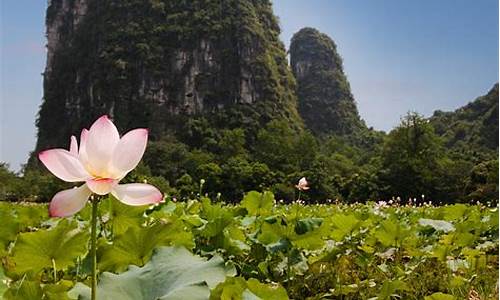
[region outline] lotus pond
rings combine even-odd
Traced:
[[[177,203],[170,198],[158,205],[147,207],[133,207],[122,204],[111,196],[99,202],[97,262],[99,275],[97,299],[132,299],[136,300],[171,299],[422,299],[430,300],[465,299],[498,299],[498,209],[460,204],[438,207],[377,206],[373,203],[348,205],[305,205],[300,203],[282,204],[276,202],[272,193],[249,192],[239,205],[222,204],[204,197]],[[90,299],[91,256],[89,252],[91,205],[87,206],[72,218],[49,218],[47,205],[0,203],[0,255],[2,259],[0,274],[0,293],[6,299]]]

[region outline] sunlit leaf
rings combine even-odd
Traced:
[[[1,297],[7,289],[8,287],[6,282],[7,278],[5,276],[3,268],[0,265],[0,299]]]
[[[0,227],[0,256],[4,256],[6,253],[7,247],[9,243],[15,240],[17,234],[20,229],[19,221],[17,217],[13,212],[11,208],[5,205],[0,205],[0,220],[3,220],[3,224]]]
[[[269,283],[265,284],[260,282],[256,279],[252,278],[247,281],[243,278],[239,277],[229,278],[224,282],[218,285],[217,288],[212,291],[210,299],[213,300],[231,300],[236,299],[249,300],[253,299],[258,300],[285,300],[289,299],[285,289],[278,284],[274,283]]]
[[[140,225],[145,221],[143,216],[145,208],[142,206],[132,206],[124,204],[114,198],[111,196],[106,199],[100,204],[100,208],[105,208],[107,209],[100,212],[102,213],[106,212],[109,219],[105,224],[109,225],[114,235],[120,235],[124,233],[131,227],[136,227]]]
[[[419,225],[424,226],[429,226],[433,228],[437,231],[441,231],[446,232],[444,233],[450,232],[455,230],[454,225],[446,221],[441,220],[437,220],[421,218],[420,220],[419,218]]]
[[[400,280],[392,280],[394,281],[387,280],[389,281],[385,281],[378,295],[378,299],[380,300],[385,299],[390,299],[390,297],[394,295],[398,291],[403,291],[408,290],[408,288],[407,284]]]
[[[21,205],[17,205],[15,209],[17,214],[20,226],[22,227],[21,230],[28,227],[36,227],[40,225],[45,220],[49,219],[48,213],[48,209],[47,205],[27,205],[29,206]]]
[[[464,216],[468,209],[467,205],[461,204],[455,204],[453,205],[447,206],[442,208],[442,209],[444,213],[444,219],[450,221],[456,221],[460,219]]]
[[[87,251],[87,246],[89,238],[89,233],[85,230],[78,229],[76,222],[63,219],[54,228],[48,229],[42,229],[38,231],[20,234],[13,249],[11,258],[12,266],[11,272],[20,275],[29,272],[37,273],[45,268],[53,268],[53,263],[58,270],[66,269],[69,266],[73,265],[76,259],[83,256]]]
[[[272,192],[267,191],[260,193],[255,191],[251,191],[245,195],[241,203],[242,207],[246,208],[250,215],[265,215],[270,213],[275,202],[274,196]]]
[[[222,258],[215,256],[208,261],[192,254],[183,247],[161,247],[155,253],[147,264],[142,267],[130,266],[129,270],[119,275],[105,272],[101,276],[97,291],[98,299],[143,300],[187,300],[209,299],[210,288],[213,288],[230,276],[234,274],[234,269],[226,267]],[[69,293],[72,299],[90,299],[90,288],[80,283]]]
[[[345,237],[351,234],[355,230],[359,228],[362,222],[352,214],[347,215],[341,214],[333,215],[331,222],[333,227],[333,229],[331,233],[331,237],[338,241],[342,241]]]
[[[206,220],[206,224],[198,229],[201,235],[208,238],[223,234],[224,229],[228,226],[233,222],[233,214],[229,211],[221,206],[221,204],[211,204],[209,199],[203,199],[202,203],[203,211],[203,216]]]
[[[3,299],[8,300],[15,300],[42,299],[43,295],[42,289],[39,283],[34,281],[23,280],[18,284],[8,289],[3,296]]]
[[[43,286],[44,299],[51,300],[70,300],[69,296],[67,294],[68,291],[72,288],[74,284],[70,281],[66,280],[62,280],[56,284],[47,284]]]
[[[435,293],[429,296],[425,296],[424,300],[454,300],[457,298],[451,295],[447,294],[446,294],[439,292],[437,293]]]
[[[267,300],[285,300],[289,298],[284,288],[278,284],[274,283],[269,283],[265,284],[260,282],[254,278],[250,278],[247,282],[248,289],[260,299]]]
[[[98,250],[98,262],[100,270],[115,271],[121,271],[131,264],[141,266],[147,262],[153,253],[154,248],[161,246],[174,246],[181,245],[190,248],[194,248],[194,243],[192,233],[184,230],[183,222],[179,221],[174,223],[162,224],[158,223],[154,225],[146,227],[131,227],[123,234],[116,237],[112,244],[106,245],[102,245]]]
[[[380,224],[380,228],[376,231],[375,236],[385,247],[391,246],[396,247],[401,247],[404,239],[409,235],[410,231],[406,227],[399,223],[393,220],[385,220]]]

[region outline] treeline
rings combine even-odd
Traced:
[[[478,201],[485,203],[496,203],[498,198],[498,156],[496,151],[482,151],[482,160],[477,162],[477,156],[457,155],[456,149],[445,147],[446,139],[437,135],[432,123],[416,113],[409,113],[402,120],[400,125],[386,135],[372,131],[363,132],[366,136],[316,138],[309,131],[295,132],[283,121],[272,121],[259,131],[250,145],[244,128],[228,129],[218,131],[200,127],[193,123],[184,141],[170,136],[150,143],[140,166],[125,179],[132,181],[147,181],[158,186],[168,195],[180,199],[187,199],[200,193],[229,202],[236,202],[241,199],[244,192],[251,190],[271,190],[279,200],[292,201],[297,197],[294,186],[299,178],[305,176],[312,189],[302,194],[301,199],[314,203],[336,200],[349,203],[398,198],[405,203],[409,198],[436,203],[448,203]],[[8,170],[8,165],[2,164],[0,168],[0,196],[2,200],[48,201],[57,191],[68,186],[43,170],[31,169],[25,171],[23,175],[17,175]],[[200,147],[190,147],[187,143],[191,139],[196,139]],[[370,146],[360,145],[359,140],[371,140]]]

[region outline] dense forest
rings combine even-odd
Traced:
[[[191,198],[198,194],[205,194],[229,202],[237,202],[249,190],[270,190],[280,199],[289,202],[297,198],[295,186],[298,178],[306,177],[312,188],[301,197],[308,202],[342,201],[347,203],[386,199],[441,203],[480,201],[496,202],[498,198],[498,83],[488,93],[454,112],[437,111],[429,119],[413,111],[401,118],[401,123],[388,134],[368,127],[360,117],[335,42],[328,36],[312,28],[301,29],[291,40],[289,65],[283,43],[279,40],[280,28],[269,0],[195,1],[74,1],[68,9],[61,0],[50,2],[47,12],[48,57],[44,78],[44,98],[37,122],[39,133],[35,152],[52,147],[68,147],[70,135],[79,136],[79,130],[90,125],[100,114],[110,114],[122,132],[134,127],[150,127],[151,139],[142,163],[126,180],[147,180],[175,198]],[[33,157],[20,174],[13,174],[5,163],[0,167],[0,198],[10,200],[47,201],[64,185],[46,171]]]
[[[488,136],[498,137],[498,84],[490,92],[454,112],[436,112],[429,120],[416,113],[410,113],[402,118],[401,124],[387,134],[379,133],[380,141],[368,148],[356,145],[348,136],[330,135],[317,137],[307,130],[296,132],[290,129],[284,121],[274,120],[259,130],[253,143],[248,144],[245,128],[225,129],[204,128],[205,132],[199,131],[199,137],[203,140],[213,139],[213,143],[205,143],[196,146],[185,143],[173,136],[150,142],[141,166],[130,175],[130,180],[146,180],[159,186],[170,195],[181,198],[189,198],[200,192],[229,201],[238,201],[246,190],[272,190],[279,199],[290,201],[296,198],[294,184],[301,176],[306,176],[312,189],[303,195],[304,200],[319,202],[334,200],[349,202],[397,198],[405,202],[410,198],[438,203],[479,201],[484,202],[495,202],[498,197],[498,144],[494,144]],[[34,201],[46,201],[61,188],[61,182],[41,169],[27,169],[22,176],[15,176],[4,163],[0,171],[2,197],[9,199],[26,199]]]

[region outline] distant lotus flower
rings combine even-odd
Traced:
[[[143,155],[146,147],[148,136],[148,129],[136,129],[130,131],[120,138],[117,128],[105,114],[93,123],[89,130],[82,129],[79,148],[76,138],[72,135],[69,151],[62,149],[51,149],[39,153],[39,158],[49,171],[62,180],[69,182],[86,182],[79,187],[62,191],[54,196],[49,207],[50,216],[64,217],[73,215],[84,207],[91,194],[104,195],[110,193],[123,203],[136,206],[161,202],[163,197],[160,191],[153,186],[143,183],[118,184],[127,174],[136,167]]]
[[[388,205],[386,201],[377,201],[379,202],[375,203],[375,209],[379,209],[388,207]]]
[[[296,188],[300,191],[304,191],[309,189],[308,183],[305,177],[302,177],[299,181],[297,185],[296,184]]]

